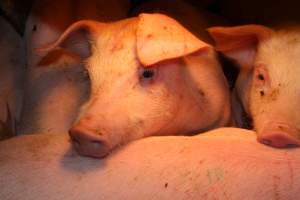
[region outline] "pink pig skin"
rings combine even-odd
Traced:
[[[241,117],[240,112],[236,112],[240,105],[253,120],[253,127],[257,132],[259,141],[274,147],[289,147],[300,146],[300,115],[298,111],[300,107],[299,96],[300,98],[300,81],[299,77],[300,71],[299,64],[300,66],[300,31],[299,27],[280,28],[280,30],[276,30],[260,25],[246,25],[234,27],[214,27],[209,29],[210,33],[216,41],[216,48],[229,57],[237,61],[240,67],[239,75],[237,79],[233,97],[233,105],[236,120],[240,121]]]
[[[35,49],[55,41],[66,28],[75,21],[86,18],[104,21],[111,21],[125,18],[129,9],[129,1],[125,0],[112,0],[107,5],[107,1],[99,0],[80,0],[76,1],[68,0],[43,0],[35,2],[26,24],[25,37],[28,58],[27,61],[28,68],[26,72],[26,83],[24,103],[19,130],[20,134],[35,132],[55,133],[56,132],[65,132],[70,128],[78,113],[78,108],[89,97],[89,82],[87,73],[82,67],[82,63],[79,63],[65,52],[56,52],[47,63],[41,62],[42,56],[36,53]]]
[[[208,200],[219,199],[242,200],[299,200],[300,182],[300,149],[276,149],[257,143],[255,133],[248,130],[233,128],[222,128],[192,137],[178,136],[152,137],[146,138],[132,142],[115,151],[108,157],[101,160],[88,158],[80,156],[72,149],[68,134],[48,134],[21,136],[0,143],[0,200],[18,199],[29,200],[50,199],[54,200],[67,199],[75,199],[79,200],[92,199],[102,200],[106,199],[115,200],[121,199],[128,200],[142,199],[165,200],[194,200],[203,199]]]
[[[193,134],[228,125],[230,121],[230,99],[228,86],[213,49],[210,45],[197,38],[189,32],[175,20],[162,14],[141,14],[137,17],[124,20],[113,23],[101,23],[89,20],[83,20],[75,23],[68,28],[56,42],[40,50],[46,61],[58,49],[70,53],[76,59],[83,59],[91,81],[91,94],[89,99],[83,107],[77,120],[70,130],[70,134],[79,152],[83,155],[98,157],[106,156],[110,151],[118,146],[140,138],[155,135],[164,135]],[[79,33],[83,33],[76,43],[68,43],[68,41],[74,41],[73,37]]]
[[[24,45],[22,39],[8,22],[0,16],[0,140],[6,138],[14,136],[17,134],[16,129],[17,124],[20,119],[21,105],[22,104],[23,88],[24,83],[23,80],[23,76],[25,69],[25,56]]]

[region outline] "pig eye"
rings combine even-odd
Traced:
[[[142,74],[143,78],[147,78],[145,79],[152,78],[154,75],[154,70],[150,69],[147,69],[143,71]]]
[[[152,82],[156,76],[157,72],[157,69],[153,67],[151,68],[145,68],[141,67],[139,70],[139,77],[140,81],[146,82],[150,82],[148,81]]]

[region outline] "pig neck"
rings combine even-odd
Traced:
[[[237,92],[235,89],[232,91],[231,98],[231,119],[230,126],[238,127],[240,128],[251,129],[252,127],[252,120],[245,110],[241,100],[238,96]]]

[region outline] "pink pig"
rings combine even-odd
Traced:
[[[110,0],[109,4],[104,0],[79,0],[75,1],[69,0],[40,0],[34,2],[33,7],[26,23],[26,27],[24,39],[26,43],[27,59],[26,83],[22,113],[19,129],[19,133],[23,134],[35,132],[51,133],[64,132],[68,131],[75,119],[78,113],[78,108],[85,102],[88,97],[89,80],[85,70],[82,68],[82,64],[77,62],[66,52],[56,51],[46,60],[36,53],[35,49],[46,45],[56,40],[70,24],[76,21],[87,18],[102,21],[112,21],[121,19],[126,17],[130,6],[129,0]]]
[[[241,119],[239,109],[244,108],[246,112],[253,120],[253,125],[258,135],[258,140],[263,143],[276,147],[300,146],[300,112],[298,112],[300,107],[300,80],[299,76],[300,72],[300,34],[299,29],[295,28],[284,29],[276,31],[264,26],[258,25],[246,25],[234,27],[218,27],[210,28],[209,31],[215,40],[217,50],[221,51],[229,57],[237,61],[240,66],[240,72],[236,83],[236,87],[234,93],[234,103],[236,119]],[[241,106],[238,109],[239,101]]]
[[[229,124],[230,118],[230,97],[226,81],[213,49],[210,45],[198,39],[184,28],[176,21],[162,14],[142,14],[137,17],[106,24],[88,20],[76,22],[67,29],[54,44],[40,50],[45,56],[46,61],[55,50],[67,52],[76,60],[84,62],[89,74],[91,82],[91,92],[89,100],[83,107],[77,121],[71,129],[70,134],[76,147],[81,154],[96,157],[102,157],[106,155],[117,146],[139,138],[155,135],[166,135],[193,134]]]

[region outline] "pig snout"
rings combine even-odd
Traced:
[[[88,156],[97,158],[101,158],[106,156],[110,152],[111,148],[111,146],[107,137],[106,137],[100,133],[96,133],[91,129],[82,125],[75,125],[69,130],[69,134],[73,142],[73,144],[78,153],[84,156]]]
[[[258,141],[264,144],[271,145],[269,146],[280,148],[295,147],[299,147],[300,145],[300,139],[296,136],[299,135],[299,130],[288,125],[279,123],[274,123],[267,126],[260,131],[258,133]]]

